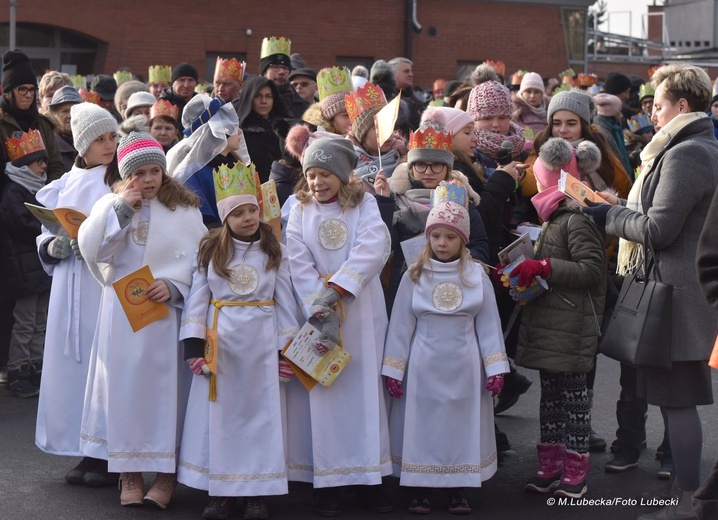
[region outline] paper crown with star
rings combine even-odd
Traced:
[[[12,162],[14,166],[25,166],[41,158],[47,159],[48,155],[39,130],[33,129],[26,133],[18,131],[14,132],[12,136],[5,140],[4,144],[8,159]]]
[[[221,76],[231,79],[239,81],[243,79],[246,66],[246,62],[239,62],[236,58],[224,59],[218,56],[216,62],[214,78]]]
[[[253,163],[245,165],[239,160],[232,168],[225,164],[213,170],[214,184],[218,210],[221,221],[224,222],[227,216],[237,207],[244,204],[253,204],[259,207],[261,214],[262,208],[262,194],[259,175]]]
[[[331,95],[341,93],[348,93],[353,91],[351,77],[351,73],[347,67],[340,67],[335,66],[320,70],[317,76],[317,86],[320,101]]]
[[[387,101],[383,90],[379,87],[369,82],[367,82],[363,87],[359,87],[356,91],[348,94],[345,97],[347,113],[352,123],[365,111],[373,107],[380,107],[386,105]]]
[[[85,76],[77,74],[78,75],[73,75],[69,77],[71,78],[73,85],[73,87],[78,88],[87,88],[87,80]]]
[[[171,119],[177,121],[179,113],[178,111],[178,107],[167,100],[162,99],[155,102],[152,106],[150,110],[150,121],[156,117],[166,117]]]
[[[468,208],[468,193],[466,189],[460,181],[454,179],[450,181],[441,181],[437,187],[431,191],[430,204],[432,208],[442,203],[450,201],[460,204],[466,208]]]
[[[598,75],[591,73],[586,74],[580,73],[578,75],[578,85],[582,87],[589,87],[595,85],[598,81]]]
[[[113,76],[118,86],[122,84],[132,80],[133,75],[130,71],[120,70],[114,73]]]
[[[261,45],[260,55],[260,59],[277,54],[282,54],[289,57],[291,52],[291,40],[283,37],[278,38],[273,36],[272,37],[264,38]]]
[[[170,66],[160,65],[149,66],[148,73],[148,83],[171,83],[171,79],[172,69]]]
[[[430,125],[423,128],[417,129],[415,132],[411,132],[409,142],[409,150],[426,149],[452,150],[452,135],[442,130],[438,130]]]
[[[83,101],[83,102],[87,102],[92,103],[100,106],[102,101],[100,95],[96,92],[92,91],[88,91],[82,88],[79,88],[78,91]]]
[[[483,63],[490,66],[496,73],[497,74],[501,76],[505,76],[505,63],[501,61],[497,61],[487,60],[483,62]]]

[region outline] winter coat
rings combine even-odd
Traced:
[[[280,205],[281,207],[294,191],[295,186],[301,177],[301,172],[297,172],[288,166],[278,161],[273,161],[270,168],[269,180],[275,180],[276,187]]]
[[[171,87],[169,87],[161,92],[159,99],[167,100],[178,108],[178,116],[177,123],[179,128],[182,128],[182,114],[184,108],[188,102],[178,96]],[[193,97],[198,94],[193,92]]]
[[[75,158],[77,157],[78,153],[74,146],[72,135],[62,135],[55,132],[54,137],[66,172],[70,171],[74,164]]]
[[[299,95],[288,81],[283,87],[279,89],[279,93],[281,96],[280,102],[284,105],[285,109],[296,119],[301,119],[307,108],[309,108],[310,104],[302,98]]]
[[[711,118],[705,117],[689,123],[676,133],[663,151],[656,156],[650,171],[646,172],[641,194],[642,212],[633,211],[624,206],[613,206],[607,214],[606,232],[634,242],[642,242],[647,231],[658,258],[657,262],[663,282],[673,286],[672,343],[672,361],[708,360],[718,327],[718,316],[706,301],[696,273],[696,252],[700,235],[718,185],[718,142],[715,138]]]
[[[48,183],[61,177],[66,171],[62,161],[61,155],[54,138],[54,128],[52,122],[46,117],[38,113],[36,120],[30,128],[39,130],[44,144],[49,157],[46,170]],[[13,116],[6,112],[0,109],[0,144],[3,144],[13,133],[18,131],[23,132],[23,130]],[[0,149],[5,156],[4,145]],[[4,162],[1,166],[4,172]]]
[[[537,134],[545,129],[548,125],[546,111],[546,104],[543,105],[543,111],[542,115],[538,113],[524,100],[520,96],[514,103],[515,109],[513,115],[513,121],[523,128],[528,126]]]
[[[551,262],[551,273],[547,280],[549,290],[527,304],[523,309],[515,362],[520,366],[556,373],[587,373],[592,369],[598,344],[598,334],[603,316],[607,282],[606,277],[604,236],[591,221],[577,210],[569,209],[564,201],[544,225],[535,247],[535,259],[549,258]]]
[[[707,300],[718,311],[718,191],[715,192],[699,241],[697,251],[697,266],[698,278]]]
[[[259,175],[261,183],[266,182],[269,178],[272,163],[281,158],[282,152],[278,136],[272,131],[272,124],[270,119],[265,119],[252,112],[241,124],[248,151]]]
[[[51,278],[45,273],[39,258],[36,243],[36,238],[41,232],[41,224],[24,206],[25,202],[35,205],[39,204],[34,195],[24,187],[9,180],[5,185],[0,196],[0,285],[3,291],[8,291],[7,296],[19,297],[51,290]]]

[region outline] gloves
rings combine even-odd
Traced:
[[[330,309],[327,313],[320,315],[319,320],[322,326],[320,335],[316,343],[315,348],[320,355],[323,355],[337,345],[339,341],[339,317],[336,311]]]
[[[80,251],[79,244],[77,239],[70,239],[70,246],[75,256],[78,260],[82,260],[83,259],[82,255]]]
[[[494,397],[501,393],[504,385],[504,374],[500,374],[489,377],[485,386],[486,390],[491,392],[491,396]]]
[[[333,309],[341,298],[340,292],[330,287],[328,287],[321,293],[319,297],[315,299],[310,309],[310,313],[317,318],[321,318]]]
[[[387,376],[385,379],[385,384],[387,391],[391,397],[397,398],[401,398],[404,394],[403,390],[401,388],[402,382]]]
[[[551,266],[550,259],[545,258],[540,260],[531,259],[527,259],[520,263],[511,271],[510,276],[519,275],[518,286],[525,287],[529,287],[533,281],[535,276],[539,276],[546,279],[551,273]]]
[[[210,375],[210,370],[203,357],[193,357],[186,360],[190,368],[195,375]]]
[[[280,357],[279,362],[279,379],[280,383],[287,383],[291,380],[294,375],[294,372],[291,367],[287,362],[287,361]]]
[[[61,237],[57,237],[50,242],[47,249],[48,255],[54,258],[59,259],[65,259],[71,254],[72,250],[70,243],[70,238],[63,236]]]
[[[614,206],[609,204],[599,203],[595,203],[587,198],[583,201],[589,206],[587,207],[580,206],[582,213],[586,215],[593,221],[595,225],[601,229],[605,229],[608,211]]]

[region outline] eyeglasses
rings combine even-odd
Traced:
[[[273,70],[282,70],[289,71],[289,67],[285,65],[279,64],[270,64],[268,68],[272,69]]]
[[[441,163],[433,163],[429,164],[422,162],[417,162],[413,164],[413,168],[416,172],[421,173],[425,173],[429,167],[434,174],[438,174],[443,172],[445,164]]]
[[[15,88],[15,89],[21,96],[25,96],[29,94],[33,95],[33,97],[36,93],[38,89],[37,87],[30,87],[20,86]]]
[[[294,81],[296,82],[291,82],[291,84],[295,89],[300,87],[305,88],[311,85],[315,84],[315,82],[311,81]]]
[[[47,159],[43,158],[39,158],[41,159],[37,159],[36,162],[41,165],[47,165]]]

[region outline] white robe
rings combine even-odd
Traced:
[[[234,274],[231,282],[218,275],[210,262],[208,272],[195,268],[190,294],[183,312],[180,338],[206,338],[206,327],[212,327],[216,309],[209,299],[232,302],[260,302],[274,300],[275,305],[257,306],[224,306],[220,308],[217,323],[217,401],[208,401],[209,377],[197,375],[193,376],[185,422],[177,479],[185,485],[208,491],[210,496],[264,496],[288,493],[285,452],[283,446],[278,365],[278,351],[299,332],[295,315],[296,307],[291,286],[286,249],[282,246],[282,261],[278,271],[266,269],[267,257],[258,243],[250,244],[233,239],[234,255],[229,263]]]
[[[382,374],[403,381],[404,396],[393,400],[390,419],[391,450],[395,476],[400,477],[400,485],[422,487],[478,487],[496,472],[497,466],[492,397],[485,387],[487,377],[509,371],[499,316],[491,282],[481,268],[472,263],[464,271],[465,284],[459,276],[459,260],[447,263],[430,260],[416,285],[405,272],[398,290],[387,335]]]
[[[382,221],[375,199],[370,194],[365,194],[360,204],[343,212],[338,202],[319,204],[313,200],[306,205],[298,204],[292,208],[287,229],[287,244],[292,282],[305,320],[309,318],[311,303],[325,288],[324,275],[331,275],[330,280],[350,293],[342,298],[346,317],[340,325],[343,347],[352,357],[347,366],[329,389],[318,385],[309,394],[294,380],[286,388],[288,464],[289,479],[312,482],[315,488],[351,485],[375,485],[381,483],[381,477],[391,473],[386,402],[380,372],[383,347],[388,319],[379,277],[388,248],[386,227]]]
[[[72,255],[54,264],[42,264],[52,279],[43,361],[43,367],[36,425],[35,443],[44,452],[59,455],[80,456],[80,425],[93,339],[95,331],[102,287],[92,276],[85,262]],[[73,207],[89,215],[94,203],[109,192],[111,188],[103,181],[106,165],[88,169],[75,167],[60,178],[43,187],[36,195],[38,202],[51,209],[62,207]],[[38,246],[54,236],[43,228],[43,232],[37,239]]]
[[[108,460],[109,472],[131,472],[154,471],[174,474],[191,372],[182,357],[178,343],[181,306],[168,304],[169,315],[133,333],[111,283],[148,264],[155,278],[168,278],[185,299],[188,295],[192,269],[192,255],[206,231],[198,209],[178,206],[175,211],[169,211],[156,199],[145,201],[128,226],[121,228],[112,204],[117,195],[108,195],[97,203],[91,215],[81,228],[79,242],[93,273],[102,273],[104,286],[94,347],[95,351],[90,368],[83,412],[80,449],[85,455]],[[170,237],[178,243],[161,256],[152,243],[161,243]],[[176,273],[170,277],[162,273]]]

